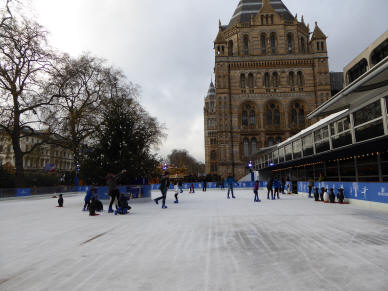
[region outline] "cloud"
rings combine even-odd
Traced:
[[[32,0],[39,16],[39,20],[51,33],[51,43],[56,47],[73,55],[88,51],[107,60],[124,71],[130,81],[142,86],[141,104],[154,116],[168,128],[168,137],[161,147],[161,155],[167,155],[173,148],[185,148],[198,160],[204,161],[203,104],[214,66],[213,42],[218,32],[218,18],[224,25],[228,23],[239,1],[235,0],[212,0],[208,1],[188,0],[66,0]],[[293,14],[298,13],[299,18],[302,14],[313,30],[315,20],[327,36],[331,71],[342,71],[343,67],[388,28],[388,19],[385,14],[388,9],[388,2],[384,0],[365,1],[361,0],[283,0]]]

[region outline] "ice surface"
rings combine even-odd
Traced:
[[[227,200],[225,192],[218,191],[198,192],[192,195],[186,192],[180,195],[180,204],[173,204],[173,193],[169,192],[168,209],[163,210],[153,203],[133,204],[133,212],[125,217],[105,213],[97,217],[89,217],[88,213],[82,212],[83,197],[65,197],[65,209],[56,208],[57,199],[9,201],[0,201],[0,290],[180,290],[272,290],[375,290],[388,290],[388,214],[366,210],[350,205],[332,205],[314,202],[305,198],[284,196],[278,201],[267,201],[261,191],[260,196],[263,202],[254,204],[252,191],[236,190],[237,200]]]

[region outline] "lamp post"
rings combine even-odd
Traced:
[[[251,175],[251,182],[254,182],[254,177],[255,179],[254,175],[254,171],[252,170],[253,166],[253,164],[251,160],[248,165],[249,170]]]

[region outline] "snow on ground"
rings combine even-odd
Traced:
[[[237,200],[227,200],[224,192],[218,191],[198,192],[194,195],[182,194],[180,205],[172,203],[173,193],[169,191],[168,209],[164,210],[152,203],[131,204],[135,208],[129,216],[116,216],[105,213],[98,217],[90,217],[82,211],[83,197],[65,197],[65,209],[55,208],[56,199],[5,201],[0,202],[0,290],[166,290],[170,291],[179,290],[309,290],[388,290],[388,214],[366,210],[350,205],[329,205],[298,197],[282,196],[280,201],[267,201],[261,191],[262,203],[254,204],[252,191],[237,189]]]

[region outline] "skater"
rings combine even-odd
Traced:
[[[232,196],[233,199],[237,198],[234,196],[233,187],[233,186],[235,182],[238,186],[239,185],[235,180],[233,176],[231,175],[229,175],[226,181],[228,185],[228,187],[227,198],[230,199],[230,193],[231,191]]]
[[[207,181],[205,180],[203,180],[203,192],[206,192],[207,190]]]
[[[221,181],[220,182],[221,186],[221,190],[225,190],[224,180],[221,176]]]
[[[162,178],[161,183],[159,188],[162,194],[162,196],[158,198],[154,199],[154,200],[157,205],[159,201],[162,200],[162,209],[166,209],[167,207],[165,204],[167,192],[170,185],[169,174],[168,172],[165,172],[164,176]]]
[[[96,202],[97,200],[95,196],[93,195],[90,200],[89,211],[89,216],[97,216],[100,214],[96,214],[96,205],[97,207]]]
[[[86,194],[84,200],[85,203],[84,204],[83,211],[87,211],[89,210],[90,202],[91,199],[94,195],[96,189],[93,187],[89,189]]]
[[[308,187],[309,191],[308,194],[308,198],[312,198],[311,193],[312,195],[312,190],[314,186],[314,182],[312,178],[310,178],[308,182]]]
[[[261,202],[261,199],[260,201],[258,194],[259,186],[259,182],[257,179],[254,185],[254,193],[255,195],[254,202]]]
[[[190,192],[188,193],[195,193],[195,188],[193,182],[190,187]]]
[[[175,199],[174,203],[178,204],[179,203],[178,199],[179,191],[180,191],[178,183],[175,183],[174,189],[175,191]]]
[[[282,177],[281,184],[281,190],[282,194],[285,194],[285,187],[286,183],[284,177]]]
[[[58,202],[58,206],[56,207],[62,208],[64,203],[63,196],[61,193],[59,196]]]
[[[128,212],[131,208],[132,207],[128,205],[128,200],[130,199],[123,194],[125,193],[121,193],[120,196],[118,203],[119,207],[118,206],[118,210],[115,211],[115,215],[119,214],[123,215],[128,214]]]
[[[280,183],[278,179],[276,177],[273,182],[274,190],[274,195],[273,200],[275,200],[276,199],[276,195],[278,200],[279,198],[280,200],[279,193]]]
[[[181,179],[178,181],[178,186],[180,193],[183,193],[183,183]]]
[[[119,191],[117,188],[117,181],[120,177],[120,176],[126,172],[126,170],[123,170],[123,171],[116,175],[114,175],[111,173],[108,174],[106,178],[106,183],[108,187],[108,194],[111,198],[108,211],[109,213],[113,213],[113,211],[112,207],[114,202],[119,199]]]
[[[273,179],[272,177],[268,180],[267,185],[267,198],[269,201],[270,197],[270,196],[269,196],[271,192],[271,195],[272,200],[274,199],[273,190]]]

